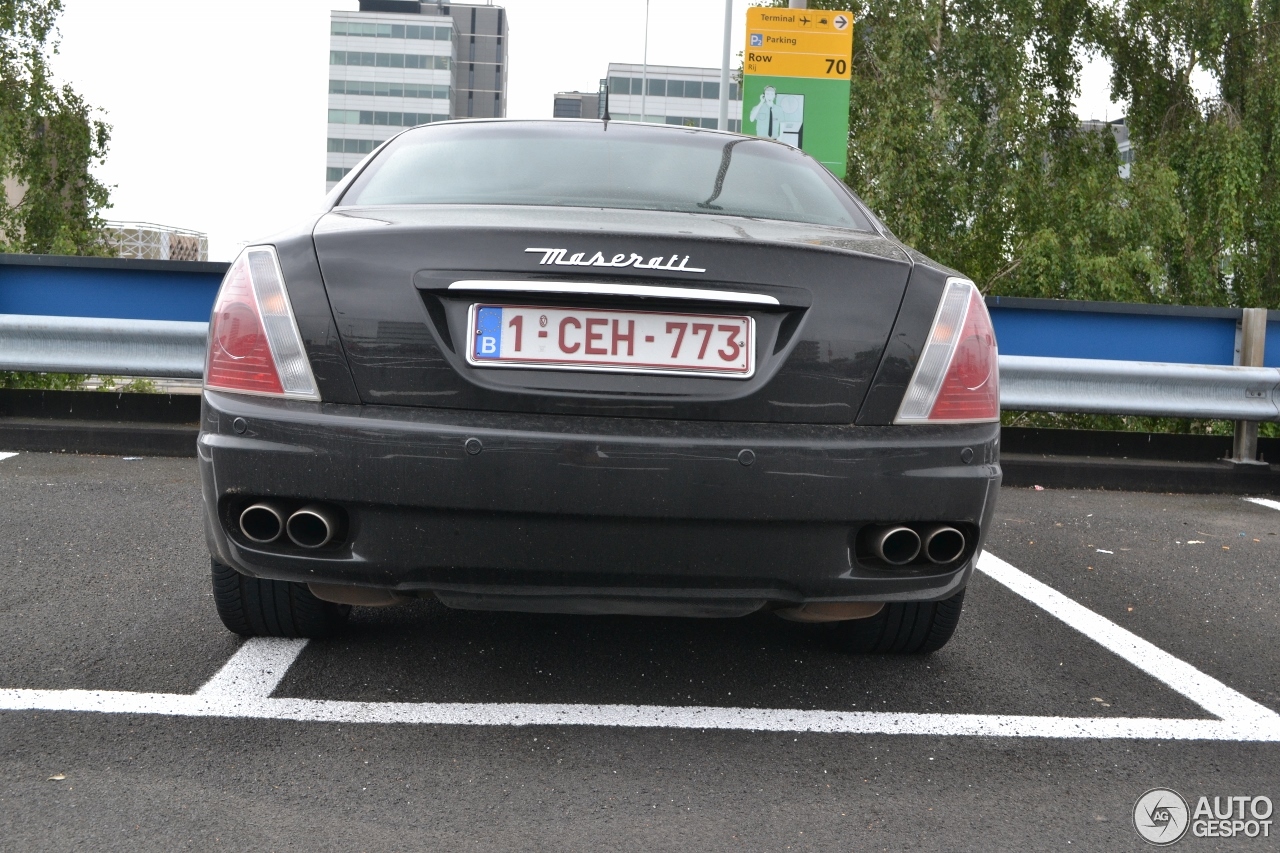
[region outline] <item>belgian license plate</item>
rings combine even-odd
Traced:
[[[719,376],[746,379],[754,374],[754,319],[744,316],[475,304],[470,307],[468,363],[480,366]]]

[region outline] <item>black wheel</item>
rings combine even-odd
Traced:
[[[350,606],[326,602],[314,596],[305,584],[283,581],[264,580],[246,576],[229,567],[211,559],[213,591],[217,612],[223,623],[230,631],[248,637],[322,638],[333,635],[343,626],[350,612]]]
[[[869,618],[831,623],[826,626],[830,641],[842,651],[859,654],[872,653],[924,654],[936,651],[946,644],[953,634],[959,621],[964,594],[962,590],[950,598],[936,602],[887,603],[877,615]]]

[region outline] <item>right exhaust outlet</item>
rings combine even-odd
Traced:
[[[935,525],[922,531],[921,539],[923,552],[930,562],[936,564],[945,564],[950,563],[960,558],[966,549],[966,538],[961,531],[948,525]]]
[[[319,504],[309,504],[296,511],[289,517],[286,527],[288,538],[296,545],[303,548],[313,549],[322,547],[332,542],[338,530],[338,515],[331,509]]]
[[[905,565],[914,561],[921,551],[921,536],[909,527],[899,525],[880,529],[873,534],[869,543],[874,555],[890,565]]]

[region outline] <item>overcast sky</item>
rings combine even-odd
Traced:
[[[114,189],[110,219],[151,221],[208,232],[212,260],[230,260],[242,244],[286,227],[312,211],[324,196],[329,11],[358,9],[358,0],[65,0],[61,48],[54,71],[103,112],[113,129],[109,160],[97,174]],[[554,91],[595,89],[609,62],[640,62],[643,54],[645,0],[506,0],[510,32],[508,115],[517,118],[550,118]],[[650,0],[649,59],[650,63],[718,67],[722,48],[724,0]],[[1095,64],[1086,69],[1081,115],[1116,118],[1120,110],[1108,101],[1106,68]],[[735,0],[734,53],[740,49],[747,0]]]

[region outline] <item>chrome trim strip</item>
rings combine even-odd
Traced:
[[[514,281],[486,280],[464,280],[452,282],[449,286],[450,291],[489,291],[649,297],[777,306],[781,303],[776,297],[762,294],[704,289],[592,282]]]

